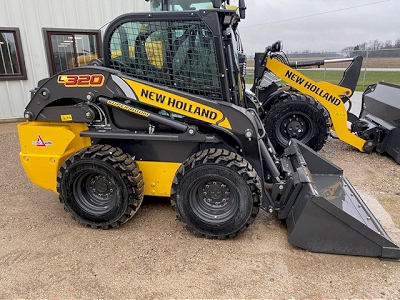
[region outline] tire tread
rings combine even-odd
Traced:
[[[58,173],[57,180],[57,191],[59,194],[59,200],[64,205],[64,209],[71,214],[73,219],[85,226],[89,226],[95,229],[103,228],[104,229],[116,228],[125,223],[132,218],[142,204],[144,193],[144,187],[143,176],[137,164],[128,153],[125,153],[119,148],[108,145],[95,144],[87,148],[85,148],[75,153],[63,163]],[[98,159],[106,163],[118,172],[127,188],[128,192],[128,204],[125,211],[120,216],[118,219],[111,222],[99,223],[86,220],[75,214],[69,209],[63,195],[61,184],[63,176],[69,172],[69,167],[76,162],[87,158]]]
[[[261,202],[261,181],[255,169],[241,156],[235,153],[225,149],[210,148],[196,153],[191,156],[180,166],[174,179],[171,190],[171,204],[172,208],[177,214],[177,219],[183,222],[186,228],[197,236],[204,237],[210,239],[226,239],[236,237],[238,233],[243,232],[254,222],[259,211],[259,207]],[[246,223],[234,233],[218,235],[213,233],[213,235],[200,232],[194,227],[184,222],[178,208],[176,199],[177,195],[178,185],[181,180],[185,175],[188,170],[193,169],[195,166],[205,164],[213,165],[213,164],[225,166],[233,170],[245,180],[250,188],[252,196],[253,205],[250,216]]]
[[[275,131],[276,129],[276,121],[278,121],[278,116],[280,116],[287,112],[289,108],[295,105],[301,105],[302,109],[301,112],[307,114],[315,123],[316,134],[308,140],[305,144],[315,151],[320,151],[325,144],[329,136],[331,128],[331,122],[329,114],[322,104],[310,96],[299,93],[292,93],[283,98],[278,99],[268,110],[263,121],[269,138],[276,151],[280,154],[286,146],[281,143],[276,137]],[[311,109],[315,115],[311,116],[309,114]]]

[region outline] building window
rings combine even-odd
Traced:
[[[93,59],[101,58],[100,49],[100,32],[96,30],[72,30],[56,29],[58,30],[50,29],[44,29],[46,48],[49,65],[49,71],[51,76],[62,71],[81,66],[86,65]]]
[[[0,28],[0,80],[17,80],[26,79],[26,71],[24,62],[21,42],[19,30],[18,28]]]

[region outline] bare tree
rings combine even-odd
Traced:
[[[391,40],[387,40],[385,43],[383,48],[385,49],[389,49],[393,48],[392,41]]]
[[[355,47],[351,46],[347,47],[343,49],[342,50],[341,52],[345,54],[348,57],[352,56],[352,54],[354,50]]]

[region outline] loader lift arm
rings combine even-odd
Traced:
[[[338,85],[350,89],[351,93],[350,95],[346,95],[346,99],[345,97],[342,98],[343,102],[347,102],[348,98],[350,98],[353,94],[357,85],[358,80],[360,73],[361,68],[363,59],[361,55],[353,58],[329,59],[328,60],[294,61],[289,62],[289,67],[296,69],[306,67],[310,67],[315,66],[319,67],[328,63],[347,62],[351,62],[345,70],[343,76]]]

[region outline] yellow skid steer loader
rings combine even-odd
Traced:
[[[255,75],[252,90],[261,103],[263,109],[261,115],[268,135],[273,145],[279,149],[283,148],[291,138],[296,138],[317,151],[321,149],[325,142],[331,129],[335,132],[337,137],[341,140],[363,152],[369,153],[373,151],[389,154],[400,164],[400,87],[391,84],[379,83],[368,87],[362,97],[362,109],[358,117],[348,111],[351,107],[350,99],[356,87],[362,63],[362,56],[344,59],[290,62],[282,51],[282,42],[278,41],[271,46],[267,47],[266,52],[255,54]],[[316,82],[295,69],[303,67],[319,66],[332,61],[347,61],[351,62],[344,72],[342,80],[337,85],[326,82]],[[288,85],[280,85],[276,83],[281,79]],[[349,109],[344,105],[350,102]]]
[[[52,77],[41,80],[33,91],[24,114],[26,121],[18,126],[21,149],[20,156],[23,167],[34,184],[59,194],[60,201],[76,220],[87,226],[106,229],[117,227],[126,222],[137,212],[145,195],[169,197],[178,217],[191,232],[204,237],[222,239],[231,238],[244,231],[254,222],[260,208],[274,214],[287,224],[290,243],[308,251],[379,257],[392,260],[400,258],[400,249],[395,245],[339,168],[300,142],[292,139],[282,155],[277,156],[267,136],[256,106],[252,107],[247,103],[256,103],[255,99],[247,99],[240,72],[235,29],[240,19],[235,11],[219,8],[221,3],[214,1],[213,9],[175,12],[130,13],[116,18],[108,26],[103,38],[104,66],[86,66],[64,71]],[[148,54],[152,44],[159,50],[162,44],[162,64],[153,64]],[[121,55],[116,57],[116,48]]]

